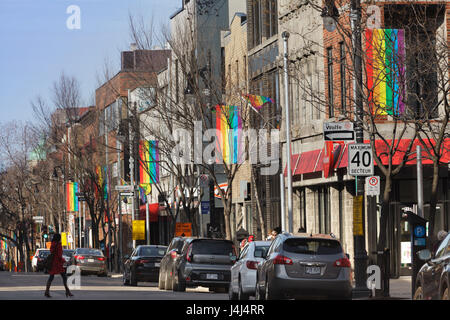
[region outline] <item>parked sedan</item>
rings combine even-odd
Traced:
[[[68,249],[63,249],[63,258],[65,261],[64,265],[63,265],[65,270],[67,270],[67,268],[71,263],[73,255],[75,251],[76,250]]]
[[[418,254],[420,259],[426,262],[419,271],[417,277],[415,291],[413,298],[415,300],[427,300],[436,299],[449,300],[450,274],[450,232],[445,239],[441,243],[434,256],[433,257],[431,252],[427,249],[419,251]]]
[[[93,273],[99,276],[107,276],[107,268],[106,259],[103,254],[101,250],[88,248],[77,248],[73,254],[73,256],[71,260],[71,264],[75,265],[81,272],[81,274],[86,274]]]
[[[43,258],[41,258],[40,259],[39,254],[42,250],[44,252],[48,252],[49,254],[50,250],[48,249],[41,248],[37,249],[32,259],[32,263],[31,261],[32,266],[32,270],[35,272],[36,272],[42,270],[42,264],[39,268],[39,270],[38,269],[38,261]]]
[[[264,261],[264,257],[272,241],[251,241],[242,250],[237,262],[231,267],[231,281],[229,289],[229,293],[230,299],[247,300],[251,296],[255,296],[256,278],[257,268],[258,264]]]
[[[160,267],[160,263],[167,249],[167,246],[151,245],[140,245],[135,249],[130,257],[125,256],[123,276],[123,281],[124,285],[129,285],[136,286],[139,281],[151,281],[155,282],[158,281]]]
[[[46,259],[50,254],[50,250],[46,250],[39,250],[39,252],[36,258],[36,266],[35,271],[40,272],[38,271],[42,271],[47,272],[45,264],[46,260]]]
[[[158,283],[158,288],[160,289],[173,290],[173,277],[172,277],[176,262],[181,256],[181,252],[185,243],[192,238],[188,237],[174,237],[168,247],[164,256],[161,261],[160,266],[159,276]]]
[[[343,250],[339,241],[328,235],[300,236],[294,236],[290,234],[280,234],[272,243],[263,262],[258,267],[256,285],[256,299],[263,300],[294,298],[327,298],[350,299],[352,290],[351,277],[351,264]]]

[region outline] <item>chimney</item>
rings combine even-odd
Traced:
[[[137,49],[137,44],[135,43],[131,43],[130,46],[130,50],[132,51],[136,51]]]

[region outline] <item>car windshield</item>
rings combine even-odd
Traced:
[[[49,255],[50,254],[50,250],[46,250],[44,251],[40,251],[39,253],[39,257],[45,257]]]
[[[255,249],[254,253],[254,257],[260,258],[265,256],[270,246],[256,246]]]
[[[283,246],[283,250],[294,253],[302,254],[321,255],[325,255],[338,254],[343,252],[341,246],[339,242],[334,240],[320,239],[308,239],[297,238],[293,239],[288,239],[284,242]]]
[[[165,255],[166,249],[165,247],[141,247],[139,250],[139,256],[161,256],[161,257]]]
[[[207,240],[202,240],[200,241],[195,241],[192,248],[192,254],[219,255],[226,255],[235,254],[233,251],[233,244],[227,241]]]
[[[65,249],[63,251],[63,255],[71,257],[73,255],[74,251],[75,250],[71,250]]]
[[[84,248],[82,249],[77,249],[77,254],[88,255],[103,256],[103,254],[100,250],[96,249],[92,249]]]

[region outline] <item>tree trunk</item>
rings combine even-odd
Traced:
[[[230,219],[232,207],[232,205],[231,194],[229,198],[225,200],[224,207],[224,213],[225,227],[226,239],[228,240],[232,240],[231,227],[231,223]]]
[[[429,218],[429,228],[428,232],[429,232],[428,248],[431,248],[432,242],[433,244],[436,239],[435,234],[435,223],[436,207],[438,200],[438,195],[439,173],[439,166],[437,162],[434,162],[433,169],[433,175],[431,191],[430,205]]]
[[[258,220],[261,230],[261,240],[265,240],[265,238],[267,234],[265,222],[263,215],[260,201],[259,196],[259,194],[256,182],[255,175],[256,174],[253,165],[252,168],[251,176],[252,180],[252,183],[254,187],[255,193],[255,201],[257,206]],[[250,230],[249,233],[251,233]]]

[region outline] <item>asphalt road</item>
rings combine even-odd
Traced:
[[[162,290],[158,290],[157,283],[147,282],[138,283],[138,287],[126,286],[123,285],[121,276],[117,277],[100,277],[89,275],[85,275],[81,276],[79,289],[71,289],[75,297],[66,298],[62,279],[58,274],[53,281],[50,293],[52,300],[72,299],[75,300],[228,300],[228,294],[209,292],[208,288],[201,287],[193,289],[187,288],[186,292],[177,292]],[[49,275],[42,273],[22,273],[0,272],[0,300],[45,300],[49,299],[44,296],[45,286]]]

